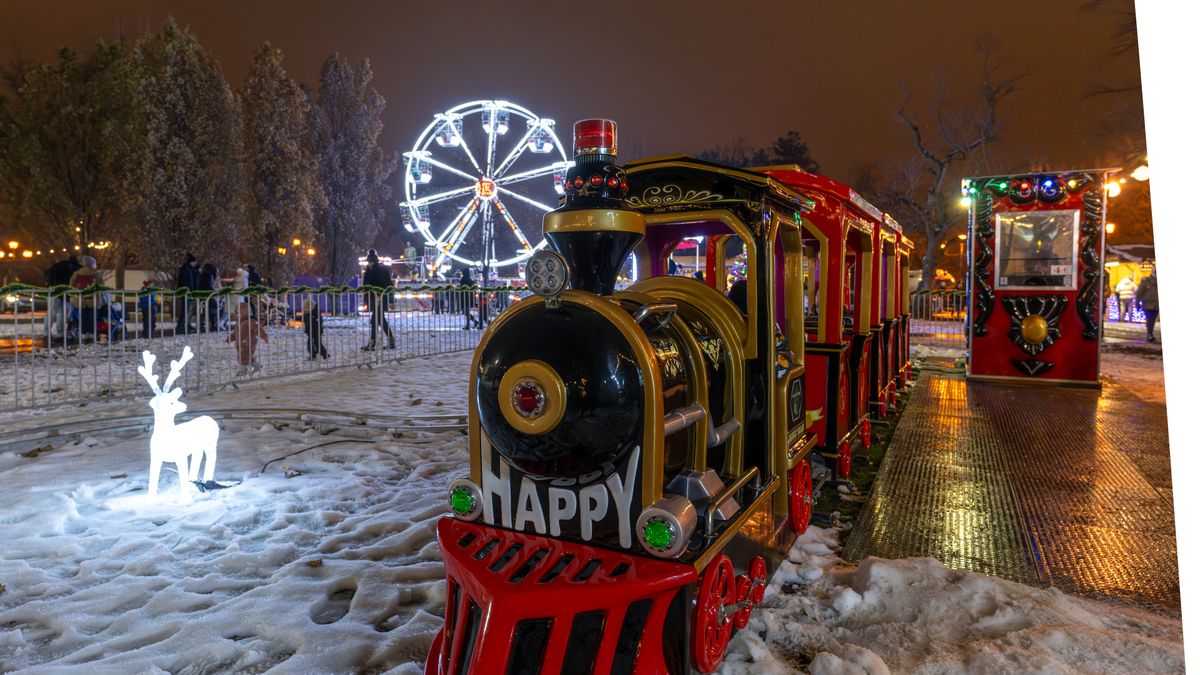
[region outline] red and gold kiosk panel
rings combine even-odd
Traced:
[[[970,199],[971,293],[968,333],[968,377],[974,379],[1005,379],[1098,386],[1099,372],[1106,176],[1110,169],[971,178],[963,181],[964,196]]]

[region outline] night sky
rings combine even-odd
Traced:
[[[943,70],[954,90],[967,93],[978,81],[979,61],[972,44],[985,33],[1001,42],[1000,63],[1006,73],[1023,73],[1022,90],[1003,104],[1004,137],[993,156],[1006,163],[1022,156],[1060,168],[1082,168],[1112,161],[1088,123],[1111,105],[1104,99],[1081,100],[1095,80],[1137,81],[1137,53],[1110,56],[1110,36],[1119,19],[1110,14],[1078,11],[1082,0],[1053,0],[986,3],[925,0],[723,2],[693,1],[517,2],[321,2],[292,0],[163,2],[159,1],[9,2],[0,9],[0,56],[47,60],[61,44],[84,48],[99,36],[136,35],[160,28],[168,12],[190,27],[221,64],[234,87],[242,81],[255,46],[266,39],[283,50],[290,75],[313,84],[322,62],[332,51],[372,60],[378,89],[387,99],[385,142],[389,150],[406,150],[434,113],[471,99],[503,97],[559,121],[562,129],[581,117],[607,116],[619,121],[623,159],[676,152],[692,153],[743,136],[753,145],[763,145],[791,128],[800,131],[827,175],[851,182],[861,165],[908,151],[906,131],[891,117],[906,81],[916,89],[915,105],[932,99],[931,76]]]

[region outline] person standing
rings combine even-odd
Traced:
[[[306,297],[302,304],[301,320],[305,336],[310,360],[315,360],[319,354],[324,360],[329,358],[329,354],[323,343],[323,323],[319,307],[311,297]]]
[[[46,328],[49,339],[64,334],[69,308],[66,294],[57,297],[49,297],[47,304]],[[66,259],[59,261],[46,270],[45,279],[49,287],[68,285],[73,275],[82,266],[74,255]]]
[[[95,340],[96,334],[97,307],[106,307],[108,303],[108,293],[100,293],[101,301],[97,306],[96,294],[86,291],[99,282],[96,259],[91,256],[81,256],[81,267],[74,272],[70,278],[69,285],[73,290],[80,292],[78,302],[80,335],[90,332]]]
[[[1123,322],[1127,314],[1129,315],[1129,320],[1132,321],[1132,306],[1137,286],[1134,282],[1131,276],[1121,279],[1114,290],[1118,298],[1119,313],[1118,314],[1118,321]]]
[[[186,334],[189,329],[190,321],[189,312],[191,305],[188,293],[198,289],[199,279],[197,260],[193,254],[188,252],[184,263],[179,269],[177,275],[177,289],[187,289],[176,300],[176,334]]]
[[[206,291],[211,293],[204,302],[200,328],[200,332],[208,331],[215,332],[218,328],[220,310],[219,299],[214,293],[220,289],[219,272],[213,263],[209,262],[203,265],[199,274],[198,290]]]
[[[387,349],[395,349],[395,340],[386,316],[389,306],[388,294],[367,290],[367,299],[371,312],[371,334],[369,344],[362,349],[369,352],[376,348],[377,331],[380,327],[388,339]],[[362,286],[367,287],[377,287],[385,289],[391,286],[391,276],[387,268],[380,263],[378,255],[375,249],[369,249],[367,256],[368,264],[362,275]]]
[[[1159,309],[1157,287],[1157,272],[1156,267],[1149,276],[1143,278],[1136,291],[1136,298],[1146,317],[1146,333],[1148,342],[1155,342],[1154,328],[1158,317]]]
[[[153,291],[153,282],[149,279],[143,280],[143,294],[139,297],[138,302],[142,320],[142,331],[141,335],[144,339],[152,337],[157,317],[158,312],[156,295]]]
[[[263,282],[261,276],[254,265],[248,264],[246,267],[247,288],[261,286]],[[249,302],[251,314],[255,319],[258,315],[258,307],[261,296],[254,294],[253,300]]]
[[[473,316],[471,312],[473,292],[471,288],[475,283],[471,275],[469,268],[464,267],[461,272],[459,282],[462,298],[462,306],[466,322],[462,330],[469,330],[472,326],[472,321],[476,329],[483,328],[479,319]]]

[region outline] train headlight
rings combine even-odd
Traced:
[[[457,518],[468,521],[476,520],[482,512],[482,495],[478,486],[466,478],[459,478],[449,483],[448,496],[452,513]]]
[[[566,259],[556,251],[544,249],[537,252],[531,257],[526,265],[525,274],[527,286],[532,292],[548,301],[556,301],[559,295],[565,290],[569,277],[569,269]]]
[[[659,558],[675,558],[684,552],[697,524],[697,513],[691,501],[680,495],[668,494],[643,511],[638,519],[636,529],[640,543],[646,551]]]

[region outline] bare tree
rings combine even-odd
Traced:
[[[866,193],[924,241],[926,251],[922,263],[924,286],[933,278],[940,244],[952,227],[963,220],[958,206],[957,183],[947,184],[958,175],[950,170],[961,163],[971,166],[975,175],[985,171],[988,164],[987,147],[999,138],[1001,127],[996,113],[1000,102],[1018,90],[1019,76],[1000,76],[993,62],[995,47],[982,47],[982,79],[978,89],[981,100],[973,105],[955,105],[950,102],[949,88],[943,76],[936,80],[937,99],[927,120],[920,120],[911,108],[912,94],[906,91],[902,103],[894,114],[909,132],[914,153],[883,169],[875,194]]]

